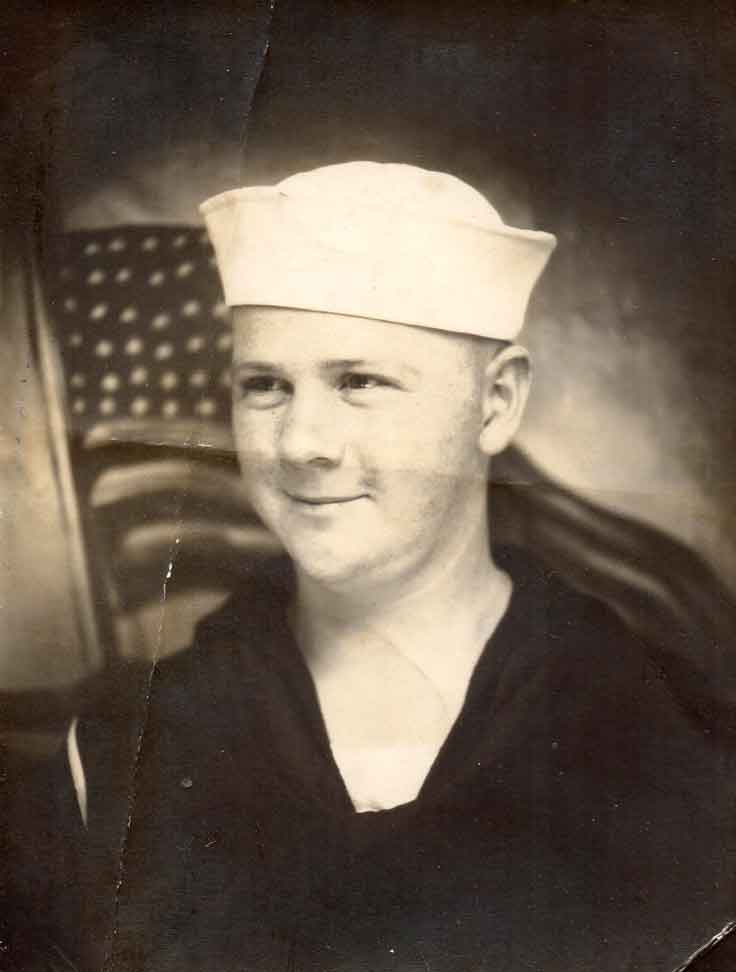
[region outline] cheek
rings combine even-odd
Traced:
[[[236,405],[233,407],[232,428],[236,450],[242,462],[256,461],[262,462],[274,453],[275,431],[275,423],[271,413],[264,411],[260,412],[243,408]]]
[[[397,432],[387,453],[375,465],[378,475],[378,502],[375,512],[386,524],[413,538],[419,548],[447,522],[462,518],[464,511],[475,507],[474,497],[486,489],[486,460],[476,445],[477,431],[469,422],[465,427],[434,428],[430,434],[405,437]]]
[[[480,420],[478,411],[472,402],[450,403],[436,399],[420,401],[395,416],[380,431],[380,459],[376,448],[377,465],[387,471],[403,472],[425,478],[457,478],[475,471],[482,456],[479,446]]]
[[[235,446],[241,473],[241,478],[246,491],[253,501],[259,485],[270,479],[275,463],[275,429],[273,420],[264,413],[253,412],[242,409],[238,412],[237,405],[233,411],[232,429]]]

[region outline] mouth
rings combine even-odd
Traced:
[[[307,496],[289,493],[288,491],[284,491],[286,496],[293,502],[304,506],[316,508],[343,505],[355,502],[361,499],[366,498],[366,494],[358,494],[350,496]]]

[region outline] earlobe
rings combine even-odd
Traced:
[[[483,423],[479,438],[479,446],[486,455],[493,456],[504,450],[516,434],[522,418],[528,397],[531,379],[531,364],[528,352],[520,345],[507,345],[495,354],[486,367],[484,375]]]

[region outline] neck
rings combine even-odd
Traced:
[[[355,652],[363,654],[373,646],[392,647],[423,667],[432,667],[434,656],[438,665],[450,665],[459,653],[477,657],[505,610],[510,592],[510,578],[497,568],[491,557],[487,522],[484,516],[481,527],[456,540],[455,546],[403,578],[392,578],[390,584],[348,590],[328,588],[297,572],[298,581],[295,623],[300,643],[313,668],[346,660]]]

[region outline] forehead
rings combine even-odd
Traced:
[[[424,371],[449,372],[468,368],[473,361],[473,341],[465,336],[413,326],[364,318],[285,308],[265,307],[237,307],[233,313],[234,345],[234,362],[256,358],[278,365],[298,367],[333,359],[368,360],[402,363]]]

